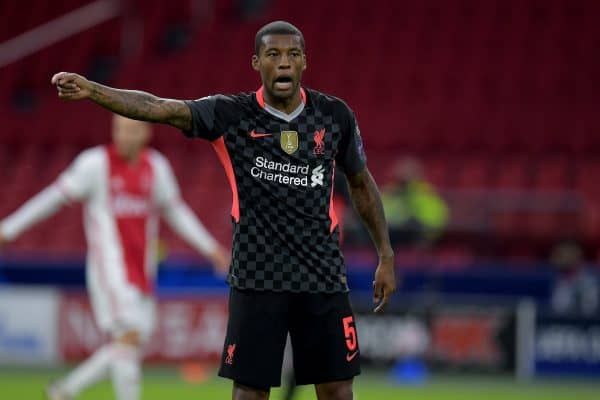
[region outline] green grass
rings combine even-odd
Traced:
[[[435,377],[423,386],[394,385],[383,374],[367,373],[357,378],[355,382],[355,400],[395,400],[399,399],[414,400],[571,400],[594,400],[599,398],[600,383],[573,381],[549,381],[520,384],[509,378],[445,377]],[[145,371],[143,394],[144,400],[230,399],[231,385],[229,381],[211,376],[206,382],[199,384],[186,383],[174,370],[156,369],[149,368]],[[64,371],[24,370],[12,371],[0,369],[0,399],[43,399],[43,389],[47,383]],[[114,399],[109,382],[102,382],[79,396],[77,400],[109,400]],[[313,388],[309,386],[302,386],[295,400],[316,399]],[[271,399],[277,400],[281,399],[279,390],[273,390]]]

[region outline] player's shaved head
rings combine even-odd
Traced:
[[[256,34],[255,41],[255,54],[259,56],[260,49],[263,44],[263,38],[268,35],[295,35],[299,37],[302,48],[303,51],[305,47],[304,38],[302,32],[296,27],[290,23],[285,21],[275,21],[265,25],[261,28],[260,28]]]
[[[123,117],[114,113],[112,124],[112,135],[114,144],[119,154],[126,159],[135,159],[140,152],[148,142],[151,136],[151,127],[148,123]]]

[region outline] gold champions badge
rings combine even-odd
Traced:
[[[282,131],[281,133],[280,142],[281,148],[287,153],[291,155],[298,149],[298,133],[295,131]]]

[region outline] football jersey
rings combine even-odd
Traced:
[[[356,174],[364,168],[366,162],[358,127],[353,113],[343,101],[313,90],[301,88],[302,103],[292,114],[284,114],[265,103],[262,88],[255,92],[228,96],[217,95],[186,102],[192,112],[192,128],[185,135],[210,140],[223,166],[232,190],[233,244],[232,263],[227,280],[231,286],[242,289],[302,292],[339,292],[348,290],[344,262],[339,243],[339,229],[333,202],[333,184],[335,166],[348,175]]]
[[[65,172],[58,178],[56,185],[68,199],[84,201],[84,226],[88,247],[88,278],[97,280],[101,284],[114,288],[125,283],[133,286],[145,293],[152,291],[152,283],[157,264],[155,246],[158,235],[160,210],[179,199],[179,190],[168,161],[159,153],[153,150],[144,150],[136,163],[131,164],[119,157],[112,145],[93,148],[82,152]]]

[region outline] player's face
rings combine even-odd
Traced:
[[[113,141],[118,153],[123,157],[127,159],[134,159],[144,147],[150,138],[150,125],[144,122],[133,120],[118,116],[115,116],[113,120]]]
[[[261,45],[259,54],[253,56],[252,63],[254,69],[260,73],[263,85],[268,95],[275,100],[287,100],[298,94],[299,87],[303,71],[306,69],[306,57],[302,47],[301,41],[299,35],[283,35],[267,35],[263,37],[263,44]]]

